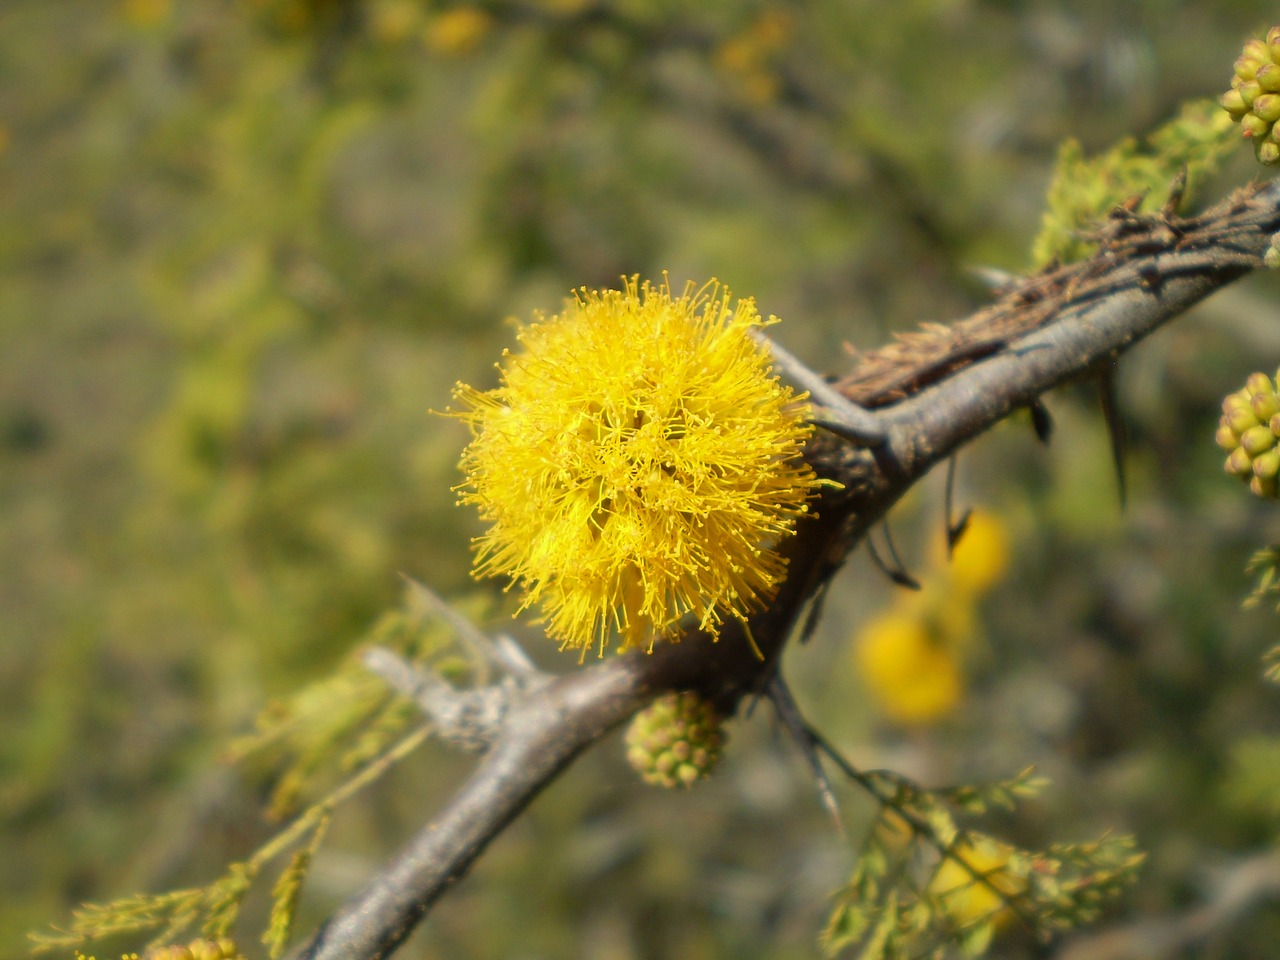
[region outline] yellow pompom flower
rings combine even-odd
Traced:
[[[499,388],[483,392],[459,383],[454,392],[474,436],[464,453],[460,502],[475,504],[490,527],[477,541],[476,576],[508,576],[523,592],[522,608],[539,606],[550,635],[566,647],[604,649],[615,630],[625,649],[675,637],[686,614],[713,637],[728,618],[744,621],[772,597],[787,565],[775,548],[793,529],[819,482],[800,455],[812,428],[806,419],[809,407],[771,374],[770,357],[749,332],[764,324],[750,298],[731,306],[729,291],[714,283],[673,296],[666,281],[654,287],[633,277],[619,290],[579,290],[561,314],[522,327],[517,336],[524,350],[504,355]]]

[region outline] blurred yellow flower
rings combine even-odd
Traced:
[[[210,940],[201,938],[184,945],[176,945],[153,947],[146,952],[144,960],[245,960],[239,950],[231,939]],[[123,953],[120,960],[139,960],[139,954],[135,952]],[[77,949],[74,954],[75,960],[97,960],[94,956],[86,956]]]
[[[953,711],[963,697],[964,681],[956,644],[947,642],[932,629],[929,620],[907,611],[893,610],[873,619],[863,626],[854,648],[858,668],[875,702],[887,718],[906,725],[920,725],[935,722]]]
[[[594,0],[541,0],[539,6],[548,11],[560,15],[571,15],[585,10]]]
[[[473,52],[484,39],[494,25],[492,16],[479,8],[464,6],[441,12],[430,19],[423,33],[424,42],[428,49],[435,53],[458,56]]]
[[[974,510],[970,515],[965,531],[953,549],[948,570],[950,582],[957,588],[977,594],[986,592],[1002,578],[1008,568],[1009,558],[1009,537],[1006,526],[997,515],[983,510]],[[938,556],[939,562],[946,563],[945,556]]]
[[[137,26],[152,26],[162,22],[167,19],[171,11],[171,0],[123,0],[122,8],[123,16],[128,22]]]
[[[1025,890],[1027,882],[1009,869],[1013,848],[987,837],[980,837],[971,842],[960,842],[938,866],[928,886],[928,893],[937,900],[944,912],[957,928],[964,928],[990,920],[995,927],[1009,920],[1010,912],[1004,899],[1015,897]]]
[[[882,713],[895,722],[911,725],[932,724],[958,707],[965,685],[964,661],[974,639],[978,599],[999,581],[1008,567],[1009,539],[1004,525],[997,515],[975,509],[949,561],[941,544],[930,554],[930,568],[922,578],[922,589],[900,595],[889,611],[863,625],[855,639],[856,665]]]
[[[806,405],[772,375],[768,354],[748,334],[763,323],[750,299],[730,305],[730,293],[713,283],[674,297],[665,281],[658,288],[631,278],[621,290],[580,290],[562,314],[521,328],[522,353],[505,357],[500,387],[483,393],[460,383],[454,392],[474,436],[464,453],[460,502],[475,504],[491,526],[477,541],[476,576],[509,576],[524,592],[521,609],[538,604],[552,636],[568,647],[605,649],[614,630],[627,648],[677,636],[679,620],[690,614],[713,637],[727,617],[743,621],[771,598],[787,567],[774,547],[790,533],[819,482],[800,456],[810,431]]]
[[[409,37],[418,26],[421,18],[420,6],[412,0],[383,0],[369,11],[370,32],[379,41],[385,43],[397,43]]]
[[[745,99],[756,104],[768,103],[777,97],[779,80],[772,63],[780,50],[790,42],[794,27],[794,17],[787,11],[771,10],[761,15],[745,30],[724,40],[713,53],[714,65],[735,83],[739,94]]]

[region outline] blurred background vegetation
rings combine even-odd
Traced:
[[[777,337],[820,368],[839,369],[842,345],[875,346],[898,328],[962,315],[984,298],[968,267],[1025,270],[1059,141],[1077,135],[1091,152],[1170,119],[1183,99],[1222,93],[1243,39],[1269,25],[1270,3],[908,1],[800,4],[774,0],[533,0],[450,4],[404,0],[4,0],[0,17],[0,958],[26,956],[25,931],[61,920],[77,902],[208,881],[273,829],[260,812],[270,778],[218,762],[264,704],[332,671],[401,597],[403,572],[492,615],[489,627],[513,630],[542,662],[573,670],[536,632],[506,618],[510,599],[467,578],[474,517],[451,506],[464,428],[438,416],[456,378],[489,387],[513,317],[556,308],[572,287],[670,271],[674,284],[716,276],[785,320]],[[860,765],[888,765],[931,784],[1009,776],[1032,762],[1054,782],[1043,797],[990,828],[1026,846],[1128,830],[1151,855],[1139,885],[1105,923],[1184,912],[1215,893],[1232,864],[1274,842],[1280,807],[1280,700],[1258,663],[1277,625],[1270,610],[1241,612],[1248,553],[1280,535],[1277,514],[1223,474],[1213,436],[1219,398],[1280,361],[1276,280],[1259,276],[1221,294],[1126,359],[1119,384],[1131,435],[1129,509],[1120,515],[1098,405],[1085,388],[1049,397],[1057,429],[1047,450],[1017,423],[977,441],[960,463],[960,504],[985,508],[981,589],[909,602],[859,554],[837,580],[818,638],[788,654],[787,670],[810,717]],[[762,710],[735,724],[722,773],[687,794],[641,786],[611,740],[565,775],[491,849],[404,950],[404,957],[812,957],[831,893],[849,873],[852,847],[835,834],[799,761]],[[430,747],[338,816],[303,903],[313,921],[350,893],[450,794],[469,761]],[[941,483],[927,482],[896,513],[897,541],[914,573],[952,587],[939,559]],[[1261,909],[1212,935],[1204,956],[1270,957],[1280,936],[1280,913]],[[1254,174],[1245,147],[1213,189],[1218,195]],[[995,952],[1024,957],[1034,949],[1010,928]]]

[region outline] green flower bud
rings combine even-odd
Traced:
[[[1256,140],[1261,140],[1271,131],[1272,123],[1249,111],[1240,119],[1241,126],[1245,133]]]
[[[1268,423],[1275,414],[1280,411],[1280,398],[1272,393],[1257,393],[1251,399],[1251,408],[1259,423]]]
[[[1273,124],[1280,116],[1280,95],[1273,93],[1263,93],[1254,100],[1251,109],[1252,113],[1269,124]],[[1268,134],[1271,128],[1268,127]]]
[[[1260,424],[1250,407],[1242,407],[1224,415],[1224,418],[1232,430],[1239,436],[1249,429]]]
[[[1246,106],[1250,106],[1253,102],[1255,98],[1261,94],[1261,87],[1256,80],[1249,80],[1241,83],[1236,89]]]
[[[1219,102],[1222,107],[1230,114],[1233,120],[1239,121],[1243,115],[1247,112],[1248,108],[1238,90],[1232,89],[1221,96]]]
[[[1264,479],[1275,478],[1280,472],[1280,450],[1272,449],[1257,456],[1252,463],[1252,471],[1254,476]]]
[[[1280,92],[1280,64],[1268,62],[1261,65],[1258,70],[1255,78],[1264,93],[1273,93]]]
[[[1245,386],[1245,394],[1251,398],[1259,394],[1276,394],[1276,382],[1264,373],[1256,371],[1247,378]]]
[[[1234,62],[1233,69],[1235,76],[1243,82],[1254,80],[1260,67],[1270,61],[1261,61],[1257,59],[1244,56],[1241,56]]]
[[[1235,392],[1226,396],[1223,401],[1221,407],[1223,414],[1229,415],[1238,410],[1243,409],[1251,410],[1251,395],[1246,389]]]
[[[1272,139],[1267,139],[1255,142],[1255,155],[1257,160],[1264,165],[1273,165],[1280,160],[1280,145]]]
[[[1262,372],[1255,372],[1248,377],[1244,388],[1226,396],[1221,405],[1223,413],[1215,433],[1215,442],[1229,453],[1223,465],[1225,472],[1248,481],[1251,491],[1262,497],[1280,499],[1280,392],[1276,389],[1280,381],[1280,370],[1275,379]],[[1276,259],[1280,265],[1280,255]]]
[[[1256,60],[1260,62],[1268,62],[1271,58],[1269,46],[1266,41],[1255,38],[1250,38],[1243,46],[1241,58]]]
[[[1247,478],[1252,475],[1252,459],[1247,450],[1242,447],[1238,447],[1228,455],[1224,468],[1227,473],[1243,478]]]
[[[725,738],[721,719],[710,702],[692,691],[666,694],[634,717],[626,735],[627,759],[646,782],[667,787],[688,786],[709,774],[717,763]]]
[[[1271,431],[1269,426],[1259,425],[1243,432],[1240,436],[1240,447],[1248,452],[1250,456],[1254,457],[1274,447],[1276,443],[1276,436]]]
[[[1235,449],[1239,446],[1239,440],[1238,436],[1224,420],[1221,421],[1215,435],[1215,441],[1220,447],[1229,452]]]

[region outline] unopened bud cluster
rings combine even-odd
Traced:
[[[1280,436],[1280,400],[1275,379],[1261,372],[1249,376],[1245,388],[1226,397],[1222,405],[1223,412],[1215,438],[1218,444],[1229,453],[1225,465],[1225,471],[1248,481],[1251,490],[1259,496],[1274,499],[1278,496],[1280,468],[1280,450],[1276,447]]]
[[[667,694],[636,715],[629,726],[626,736],[628,760],[646,782],[666,787],[688,786],[709,775],[717,763],[725,740],[721,717],[709,701],[692,691]]]
[[[1220,98],[1220,102],[1234,120],[1240,123],[1246,136],[1252,138],[1256,157],[1263,165],[1280,163],[1280,130],[1275,126],[1280,117],[1280,26],[1270,28],[1265,40],[1251,39],[1245,44],[1242,54],[1235,62],[1231,89]]]
[[[175,945],[156,948],[146,953],[146,960],[245,960],[232,940],[224,938],[216,941],[204,939],[199,939],[185,945]]]

